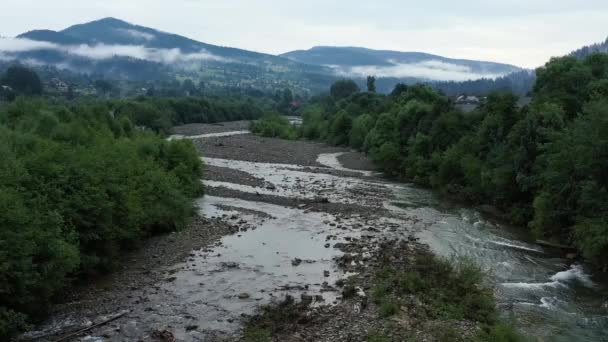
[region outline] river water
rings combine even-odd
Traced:
[[[477,212],[467,208],[447,206],[426,191],[406,187],[397,192],[402,202],[396,203],[408,212],[427,218],[434,218],[435,222],[419,234],[423,242],[429,244],[435,253],[448,257],[459,255],[471,258],[488,272],[495,287],[495,296],[503,317],[512,322],[521,331],[542,341],[608,341],[608,304],[604,279],[594,279],[588,266],[565,259],[563,255],[537,245],[526,232],[512,227],[502,226],[485,219]]]
[[[475,210],[445,204],[430,192],[407,185],[382,182],[368,178],[371,186],[389,187],[395,195],[394,199],[386,202],[384,206],[397,212],[402,211],[408,215],[413,215],[428,223],[425,229],[417,231],[418,236],[436,253],[445,257],[464,256],[471,258],[490,274],[495,287],[495,295],[503,317],[512,322],[524,333],[542,340],[563,341],[608,341],[608,304],[605,285],[602,280],[595,280],[587,265],[565,259],[564,255],[535,244],[529,234],[523,230],[497,224],[485,219]],[[281,182],[290,182],[289,177],[279,180],[270,170],[283,175],[286,171],[276,171],[276,166],[264,167],[239,164],[236,168],[273,182],[281,189]],[[349,171],[338,162],[341,153],[320,155],[318,161],[322,164],[337,170]],[[343,201],[349,197],[333,186],[331,200]],[[361,187],[361,182],[338,182],[333,183],[344,184],[346,188],[352,187],[354,183]],[[213,160],[211,164],[226,167],[231,163]],[[301,173],[291,176],[306,178]],[[366,176],[372,176],[371,172],[361,172]]]
[[[374,177],[372,173],[346,169],[338,162],[338,154],[319,155],[319,163],[336,170],[359,172],[368,177],[359,179],[308,173],[298,170],[300,166],[243,162],[213,159],[206,160],[210,165],[235,168],[271,182],[278,188],[271,193],[278,196],[305,197],[308,192],[297,193],[293,191],[292,183],[295,178],[304,183],[301,188],[307,189],[320,179],[331,184],[330,201],[364,204],[370,197],[382,196],[383,206],[394,213],[397,221],[402,214],[404,218],[417,217],[425,228],[415,230],[418,237],[436,253],[444,257],[465,256],[472,259],[490,274],[490,280],[495,287],[495,295],[503,318],[513,323],[522,332],[543,341],[608,341],[608,305],[605,286],[602,281],[593,277],[587,265],[565,259],[563,254],[535,244],[530,235],[521,229],[497,224],[483,218],[481,214],[469,208],[455,206],[435,197],[432,192],[408,185],[393,183]],[[232,185],[210,182],[207,186],[225,186],[247,192],[261,191],[239,185]],[[386,194],[365,190],[374,188],[389,189],[393,196],[386,200]],[[358,186],[365,195],[353,198],[347,192]]]
[[[334,259],[342,255],[338,245],[356,239],[368,239],[388,237],[406,238],[414,233],[437,254],[450,258],[457,256],[470,257],[488,272],[502,316],[513,323],[520,331],[541,341],[608,341],[608,308],[605,283],[593,276],[586,265],[564,259],[562,255],[536,245],[526,231],[488,221],[474,210],[442,201],[431,192],[410,185],[391,182],[372,172],[346,169],[338,160],[342,153],[319,154],[317,162],[324,167],[311,168],[298,165],[256,162],[204,157],[206,165],[237,170],[264,181],[263,187],[211,180],[205,180],[208,189],[225,189],[248,195],[248,199],[205,195],[197,203],[201,215],[239,223],[245,229],[234,235],[224,237],[215,245],[193,252],[189,260],[168,270],[172,280],[146,292],[145,302],[129,307],[130,313],[120,321],[92,333],[83,340],[136,340],[154,328],[168,327],[179,341],[213,341],[213,336],[238,336],[242,315],[252,314],[259,306],[279,299],[288,294],[296,297],[313,296],[315,305],[330,304],[339,299],[339,291],[333,286],[337,280],[347,277],[336,265]],[[309,201],[321,197],[335,205],[353,209],[346,213],[313,210],[305,205],[289,206],[264,201],[265,196],[288,200]],[[246,130],[200,135],[197,139],[226,137],[246,134]],[[60,317],[66,322],[79,317]],[[52,321],[54,326],[60,326],[65,322]],[[365,213],[358,213],[356,208],[365,208]],[[259,196],[259,201],[250,200],[251,196]]]

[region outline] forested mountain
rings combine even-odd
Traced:
[[[318,47],[305,51],[296,51],[279,56],[208,44],[185,37],[133,24],[114,18],[107,18],[73,26],[60,31],[42,30],[29,31],[14,38],[3,38],[3,43],[0,47],[0,61],[14,60],[35,67],[50,66],[82,74],[95,75],[108,79],[146,82],[190,79],[197,83],[202,81],[212,87],[251,88],[266,91],[289,88],[298,93],[320,92],[339,78],[352,77],[363,83],[367,75],[376,75],[379,79],[380,91],[390,91],[395,84],[404,82],[410,84],[427,81],[460,81],[482,79],[491,79],[522,69],[511,65],[481,61],[452,59],[424,53],[412,52],[381,51],[358,48]]]
[[[405,52],[348,47],[319,46],[308,50],[293,51],[278,56],[204,43],[185,37],[133,24],[113,18],[106,18],[100,20],[72,26],[60,31],[42,30],[29,31],[14,38],[1,38],[0,61],[16,61],[39,69],[52,67],[70,72],[118,81],[140,82],[182,82],[187,78],[197,84],[202,82],[209,88],[250,89],[273,92],[287,88],[298,94],[308,94],[320,92],[338,79],[351,77],[363,88],[368,74],[377,77],[377,91],[387,93],[399,82],[410,85],[421,82],[429,84],[448,95],[470,94],[485,95],[491,91],[508,89],[519,95],[524,95],[530,92],[535,76],[533,72],[512,65],[492,62],[449,58],[420,52]],[[607,41],[577,50],[572,55],[583,57],[594,51],[608,51]]]
[[[385,50],[375,50],[357,47],[341,47],[319,46],[306,50],[293,51],[280,55],[299,62],[322,66],[330,66],[340,73],[346,75],[363,77],[369,75],[375,75],[379,77],[402,78],[412,78],[424,80],[448,80],[459,81],[484,77],[491,77],[502,76],[522,69],[512,65],[490,62],[448,58],[432,54],[417,52],[405,52]]]
[[[572,52],[571,55],[575,56],[579,58],[583,58],[594,52],[604,52],[604,53],[608,52],[608,37],[604,42],[600,43],[593,44],[588,46],[585,46],[579,49]]]
[[[299,63],[277,56],[203,43],[185,37],[131,24],[114,18],[106,18],[96,21],[72,26],[62,31],[40,30],[31,31],[14,38],[5,38],[0,53],[1,60],[12,60],[35,66],[48,65],[81,73],[96,74],[108,79],[145,81],[154,80],[171,80],[189,78],[196,81],[203,81],[211,85],[271,90],[288,87],[301,92],[319,90],[336,79],[333,73],[327,68]]]

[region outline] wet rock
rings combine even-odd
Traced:
[[[230,269],[235,268],[239,268],[239,264],[236,262],[222,262],[221,264],[223,268],[227,268]]]
[[[157,341],[164,342],[172,342],[176,341],[174,334],[167,330],[155,330],[151,333],[151,337]]]
[[[304,294],[301,295],[301,300],[303,304],[308,304],[312,303],[313,299],[314,298],[310,295]]]
[[[330,275],[330,271],[326,270],[322,273],[324,273],[324,277],[329,277]]]
[[[323,246],[326,248],[330,248],[331,244],[329,243],[327,243]]]
[[[293,259],[291,263],[292,263],[293,266],[297,266],[301,264],[302,262],[302,260],[298,258],[294,258],[296,259]]]
[[[189,326],[185,326],[187,327],[185,328],[187,332],[191,331],[196,330],[198,329],[198,325],[187,325]]]
[[[245,292],[244,293],[240,293],[238,296],[239,299],[246,299],[250,298],[250,294],[249,294]]]

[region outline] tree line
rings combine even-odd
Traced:
[[[346,80],[335,83],[330,95],[317,97],[302,109],[303,124],[297,132],[300,137],[351,147],[366,152],[381,169],[394,177],[403,178],[470,202],[490,205],[500,210],[503,217],[516,224],[529,227],[537,237],[577,246],[586,258],[605,266],[608,247],[608,54],[594,53],[581,60],[571,56],[553,59],[536,71],[537,78],[532,92],[533,101],[522,109],[517,106],[518,97],[507,91],[489,95],[486,103],[472,113],[465,113],[454,107],[447,98],[425,85],[397,85],[390,95],[360,91],[354,82]],[[281,136],[280,121],[274,120],[273,135]]]
[[[189,141],[168,141],[164,139],[174,125],[252,119],[261,117],[267,105],[262,100],[244,96],[141,97],[126,99],[80,99],[68,101],[43,95],[42,83],[36,73],[23,67],[12,67],[0,77],[1,83],[10,88],[3,88],[4,102],[0,101],[0,199],[0,339],[7,339],[29,327],[30,323],[44,316],[45,310],[72,280],[113,269],[122,252],[133,247],[140,240],[152,234],[173,231],[186,226],[193,213],[193,200],[202,194],[201,176],[203,167],[197,151]]]
[[[203,167],[197,152],[189,141],[167,141],[151,130],[136,127],[128,115],[112,115],[112,108],[106,103],[68,105],[40,99],[22,98],[0,108],[0,234],[0,338],[4,340],[27,327],[29,322],[41,317],[49,304],[73,279],[113,269],[123,250],[132,248],[140,239],[156,233],[173,231],[185,226],[193,213],[193,200],[202,194],[201,176]]]

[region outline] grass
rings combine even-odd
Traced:
[[[483,272],[472,261],[465,259],[448,260],[439,258],[424,250],[411,252],[406,249],[384,246],[379,253],[380,266],[376,271],[369,298],[376,304],[379,319],[382,327],[369,333],[365,340],[369,342],[384,342],[393,341],[397,338],[414,340],[421,336],[429,337],[429,341],[450,342],[466,341],[477,342],[519,342],[525,340],[511,326],[499,320],[493,297],[492,288],[485,285]],[[250,342],[264,342],[271,341],[273,337],[289,335],[306,325],[317,324],[312,316],[307,315],[307,307],[297,303],[290,296],[283,303],[263,308],[260,314],[246,322],[244,340]],[[464,334],[460,327],[460,322],[476,322],[479,329],[478,334]],[[342,284],[344,298],[356,298],[356,288],[351,284]],[[403,319],[423,335],[413,334],[410,330],[399,323]]]

